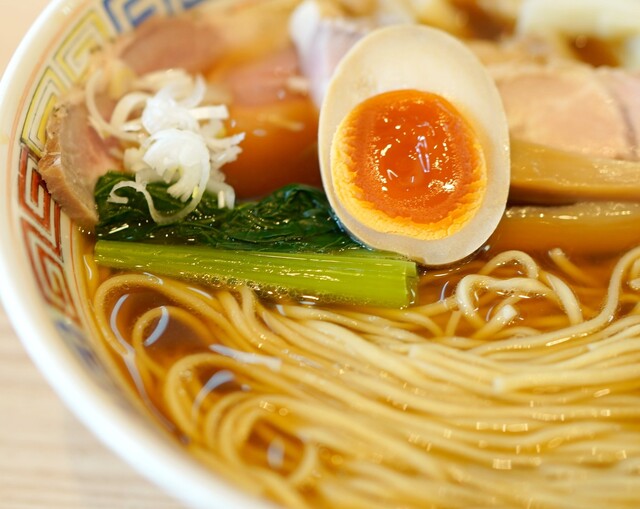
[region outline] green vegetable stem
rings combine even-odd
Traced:
[[[418,278],[416,264],[406,260],[384,256],[374,256],[371,252],[359,253],[346,251],[335,254],[315,253],[291,253],[217,249],[205,246],[166,245],[100,240],[95,247],[96,263],[114,268],[141,271],[208,284],[246,284],[263,293],[279,295],[286,294],[304,301],[331,303],[343,303],[398,308],[408,306],[415,299]]]
[[[100,220],[96,228],[97,242],[95,253],[98,264],[121,269],[143,271],[210,284],[246,284],[266,294],[289,295],[300,300],[392,307],[405,307],[414,300],[417,289],[417,267],[415,263],[393,254],[371,250],[352,239],[336,221],[323,190],[295,184],[286,186],[259,201],[242,203],[231,209],[219,209],[216,196],[206,192],[195,211],[178,223],[159,226],[151,219],[144,196],[130,189],[122,189],[119,194],[128,198],[126,205],[109,201],[109,194],[116,183],[134,178],[123,173],[111,172],[100,178],[94,191]],[[153,182],[146,186],[159,212],[171,214],[185,205],[169,195],[165,182]]]

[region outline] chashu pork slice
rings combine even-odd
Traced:
[[[632,153],[630,159],[640,161],[640,73],[636,72],[632,72],[625,70],[602,67],[597,69],[596,74],[597,78],[609,92],[612,98],[618,106],[627,125],[627,132],[628,140],[632,147]]]
[[[111,169],[121,169],[121,164],[110,154],[117,142],[102,139],[91,125],[83,90],[75,89],[62,97],[47,123],[47,136],[43,156],[39,162],[39,170],[52,196],[70,218],[83,228],[91,230],[98,220],[94,197],[94,188],[98,178]],[[96,56],[96,67],[108,68],[111,61],[121,61],[138,75],[159,70],[179,67],[193,73],[207,71],[222,52],[219,31],[212,25],[191,16],[152,19]],[[95,98],[105,119],[109,119],[115,103],[103,95]]]
[[[572,203],[578,201],[640,201],[640,78],[629,71],[604,67],[596,68],[573,62],[538,63],[513,63],[491,67],[504,103],[511,133],[512,164],[510,200],[522,203]]]
[[[110,55],[122,61],[138,75],[164,69],[181,68],[190,73],[205,73],[221,55],[225,44],[221,30],[207,19],[198,19],[189,12],[184,15],[175,17],[162,17],[152,18],[130,34],[119,40],[112,48]]]
[[[94,197],[94,188],[98,178],[110,170],[119,168],[120,164],[110,154],[110,148],[89,123],[84,91],[75,89],[65,97],[63,101],[57,105],[48,122],[46,131],[47,137],[43,155],[38,164],[39,171],[46,183],[50,193],[68,215],[81,227],[91,229],[98,220]]]
[[[640,93],[640,83],[625,89],[620,85],[618,93],[614,93],[614,76],[626,85],[630,85],[617,75],[573,62],[557,61],[543,64],[510,62],[503,65],[490,65],[489,69],[496,82],[504,104],[512,137],[526,141],[584,155],[611,159],[638,160],[638,141],[629,117],[629,102]]]

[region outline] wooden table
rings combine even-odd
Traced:
[[[177,509],[183,507],[140,476],[101,444],[63,405],[28,358],[10,324],[4,311],[0,307],[0,509]],[[21,38],[48,0],[0,0],[0,72],[4,72],[9,59]]]

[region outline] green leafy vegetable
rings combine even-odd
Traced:
[[[144,196],[129,188],[120,189],[118,195],[128,197],[128,204],[116,204],[108,201],[111,190],[116,183],[132,177],[113,172],[102,177],[97,184],[95,194],[100,220],[96,230],[99,240],[96,245],[95,256],[99,264],[120,269],[149,271],[156,274],[207,283],[246,284],[256,289],[326,302],[343,302],[381,306],[404,307],[413,301],[417,287],[417,265],[393,254],[371,250],[357,243],[344,232],[333,217],[331,208],[322,190],[296,184],[287,186],[258,202],[244,203],[231,210],[218,208],[217,197],[206,193],[194,212],[179,223],[159,226],[151,219]],[[146,184],[159,212],[169,214],[181,209],[184,204],[168,195],[165,182]]]
[[[158,225],[150,218],[147,204],[141,194],[127,188],[119,190],[118,194],[129,199],[128,204],[117,204],[107,201],[113,185],[123,180],[131,180],[130,176],[116,172],[111,172],[100,178],[96,188],[95,195],[100,221],[96,228],[98,238],[112,240],[141,241],[152,241],[156,243],[205,245],[213,247],[237,250],[263,250],[281,252],[332,252],[344,250],[362,250],[366,249],[348,236],[339,226],[332,216],[330,205],[322,191],[312,187],[300,185],[288,185],[258,202],[242,203],[231,210],[218,208],[217,197],[206,193],[195,211],[179,224]],[[167,185],[164,181],[147,184],[147,189],[151,195],[158,210],[163,213],[172,213],[184,207],[183,203],[167,194]]]
[[[416,263],[396,258],[362,256],[357,253],[343,252],[335,255],[318,253],[281,253],[223,250],[200,246],[160,245],[113,241],[98,241],[95,248],[95,256],[98,264],[120,269],[139,270],[209,284],[246,284],[258,290],[280,294],[286,293],[298,298],[319,301],[390,307],[405,307],[413,301],[417,286]]]

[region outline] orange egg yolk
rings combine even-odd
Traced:
[[[486,169],[480,144],[471,126],[449,101],[435,94],[413,90],[398,90],[377,95],[367,99],[352,110],[339,126],[334,141],[332,156],[332,173],[340,200],[353,215],[375,222],[378,230],[396,231],[398,223],[411,223],[423,230],[425,225],[431,225],[429,232],[423,234],[423,238],[442,238],[461,228],[475,213],[480,206],[486,186]],[[378,228],[386,223],[388,227]]]

